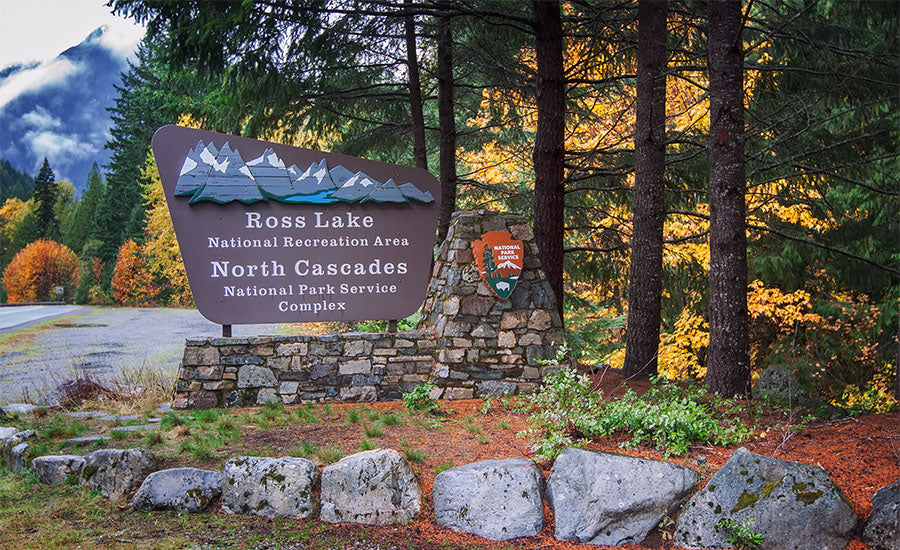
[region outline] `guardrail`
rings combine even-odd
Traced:
[[[0,303],[0,307],[13,307],[34,306],[57,305],[67,305],[66,302],[60,301],[54,302],[34,302],[12,303]]]

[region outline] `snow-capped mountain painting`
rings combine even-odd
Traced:
[[[201,139],[195,147],[187,152],[175,188],[175,196],[190,196],[189,203],[209,201],[221,204],[237,201],[248,203],[271,200],[289,203],[332,203],[336,202],[359,203],[367,202],[384,203],[434,202],[431,192],[422,192],[411,181],[398,186],[393,179],[381,182],[360,171],[355,173],[339,165],[329,169],[325,159],[313,163],[303,170],[295,165],[288,167],[272,148],[267,148],[261,156],[245,162],[238,151],[225,142],[220,151],[213,143],[205,144]]]

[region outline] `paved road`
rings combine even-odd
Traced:
[[[25,319],[27,312],[18,313],[16,325],[4,330],[0,324],[0,404],[21,401],[25,392],[34,400],[83,368],[97,379],[108,379],[125,370],[142,367],[157,370],[174,379],[183,353],[185,338],[221,336],[221,327],[203,318],[196,310],[176,309],[114,308],[84,307],[67,311],[65,316],[51,318],[35,324],[35,319]],[[287,333],[291,325],[235,325],[232,332],[235,337]],[[40,314],[38,309],[31,316]],[[0,316],[0,323],[7,322]],[[22,308],[0,308],[4,310]]]
[[[73,312],[81,308],[81,306],[61,305],[36,305],[32,306],[22,306],[0,307],[0,333],[10,332],[41,320]]]

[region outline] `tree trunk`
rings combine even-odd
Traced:
[[[408,80],[413,142],[414,159],[416,167],[427,170],[427,156],[425,132],[425,125],[423,111],[423,103],[417,54],[416,29],[414,16],[411,8],[412,0],[404,0],[404,5],[410,10],[405,17],[404,22],[407,53]]]
[[[747,279],[744,154],[742,19],[741,2],[733,0],[710,0],[709,6],[708,70],[709,74],[710,120],[709,155],[710,175],[710,232],[710,334],[706,380],[712,390],[726,396],[748,393],[750,378],[747,296]]]
[[[438,231],[438,244],[442,243],[448,232],[451,216],[456,207],[457,176],[456,171],[456,134],[454,112],[453,41],[450,16],[444,12],[437,19],[437,49],[438,107],[440,142],[440,179],[442,195]]]
[[[559,313],[562,317],[563,294],[564,200],[564,172],[565,80],[563,56],[563,39],[560,4],[558,0],[533,0],[537,76],[536,89],[537,127],[533,157],[535,177],[534,200],[534,227],[535,241],[539,248],[541,264],[556,298]]]
[[[626,377],[656,375],[661,315],[663,228],[665,216],[664,176],[665,164],[666,50],[666,24],[667,0],[638,0],[638,15],[637,85],[635,139],[635,181],[633,191],[633,221],[624,373]]]

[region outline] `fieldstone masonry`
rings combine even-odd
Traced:
[[[448,236],[438,251],[419,326],[415,331],[392,333],[356,333],[238,338],[212,338],[188,340],[175,386],[172,407],[178,409],[257,405],[274,400],[287,404],[328,400],[361,401],[395,400],[416,386],[433,379],[436,386],[433,398],[462,399],[488,395],[510,395],[534,389],[541,382],[544,368],[539,361],[553,357],[564,336],[554,296],[540,266],[531,228],[521,216],[486,211],[454,213]],[[504,229],[524,244],[525,264],[517,286],[507,301],[496,298],[478,275],[470,245],[485,232]]]

